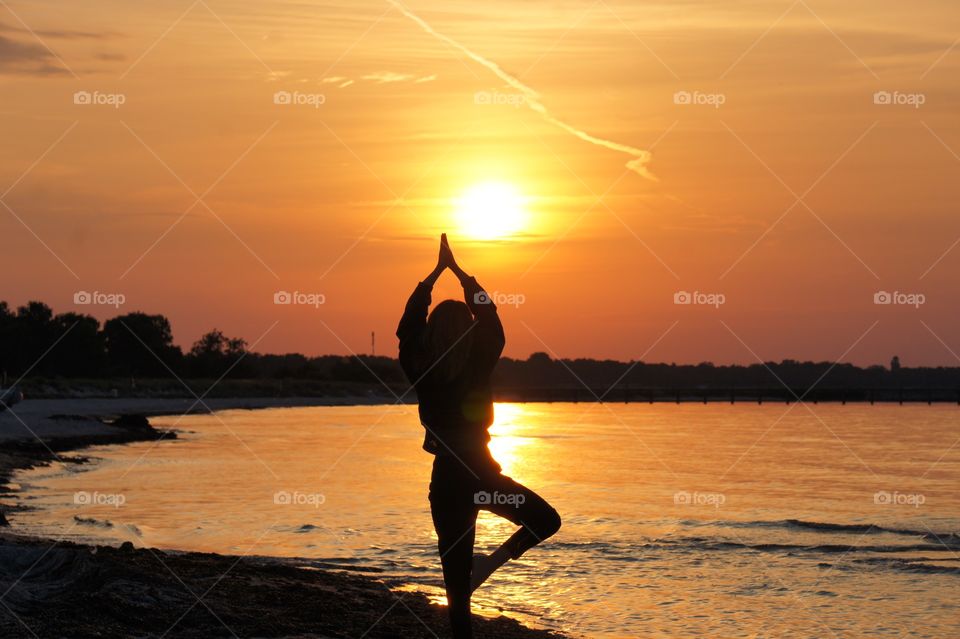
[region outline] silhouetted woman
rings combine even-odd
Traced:
[[[435,456],[429,494],[432,515],[437,535],[454,639],[472,638],[470,603],[471,593],[498,568],[558,531],[562,522],[557,512],[540,496],[501,473],[501,468],[488,451],[489,428],[494,418],[490,377],[505,344],[504,332],[494,304],[477,282],[457,265],[444,233],[436,268],[418,285],[410,297],[397,330],[400,343],[400,364],[418,394],[420,420],[426,430],[423,448]],[[488,510],[517,524],[520,528],[493,554],[473,556],[476,520],[479,509]],[[466,303],[448,299],[438,304],[427,319],[433,285],[447,267],[456,275],[463,287]]]

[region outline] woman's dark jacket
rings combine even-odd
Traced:
[[[418,397],[420,421],[426,430],[423,448],[434,455],[455,454],[464,455],[485,450],[490,438],[487,430],[493,422],[493,397],[490,378],[505,344],[504,332],[495,305],[473,277],[463,280],[465,300],[476,320],[469,330],[471,346],[467,364],[461,374],[451,382],[432,379],[430,362],[425,362],[423,340],[431,298],[432,285],[422,282],[418,285],[408,300],[397,330],[400,364],[409,380],[414,386]]]

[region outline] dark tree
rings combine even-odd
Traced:
[[[46,354],[60,336],[53,320],[53,311],[43,302],[32,301],[18,308],[12,325],[10,366],[10,374],[20,376],[28,372],[34,375],[48,375],[55,372],[52,362]]]
[[[108,364],[115,373],[123,375],[147,377],[170,377],[172,372],[178,375],[182,360],[182,353],[179,347],[173,345],[173,338],[170,324],[167,318],[161,315],[148,315],[138,311],[111,319],[104,324],[103,332]]]
[[[203,336],[194,343],[188,355],[188,366],[192,375],[199,377],[219,377],[225,375],[232,377],[239,377],[248,372],[241,363],[247,351],[247,344],[245,340],[237,338],[227,338],[219,329],[214,329]]]
[[[14,339],[15,321],[15,317],[10,311],[6,301],[0,303],[0,380],[5,380],[13,371],[13,358],[15,343]]]
[[[63,336],[48,356],[57,376],[70,377],[104,377],[106,360],[104,340],[104,336],[100,331],[99,321],[94,317],[70,312],[57,315],[53,320],[58,334]]]

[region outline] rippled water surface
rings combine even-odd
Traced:
[[[953,406],[879,406],[499,404],[491,449],[507,474],[537,490],[560,510],[565,524],[557,536],[497,573],[475,598],[480,607],[588,637],[957,637],[960,631],[956,594],[960,585],[960,408]],[[158,418],[155,423],[182,431],[178,440],[89,449],[94,462],[67,470],[59,465],[21,473],[25,504],[36,507],[11,519],[18,530],[85,540],[124,542],[166,548],[303,558],[376,567],[439,596],[441,583],[426,495],[432,458],[420,449],[421,431],[414,407],[362,406],[230,411],[214,415]],[[478,545],[491,549],[513,531],[509,523],[484,513],[479,522]]]

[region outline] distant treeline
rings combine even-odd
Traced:
[[[12,311],[5,302],[0,302],[0,371],[8,382],[22,377],[55,379],[162,378],[189,378],[263,380],[303,380],[371,384],[373,389],[385,384],[398,391],[408,386],[395,358],[333,355],[310,357],[298,354],[271,355],[248,352],[246,341],[212,330],[196,341],[186,353],[175,344],[168,318],[136,312],[120,315],[101,324],[96,318],[74,312],[56,314],[45,304],[33,301]],[[815,384],[818,389],[960,389],[960,367],[902,367],[895,356],[888,367],[877,365],[864,368],[845,363],[784,361],[739,365],[686,365],[587,359],[557,360],[544,353],[535,353],[525,360],[502,358],[495,372],[494,383],[498,389],[572,389],[588,386],[599,394],[616,385],[616,389],[721,390],[728,389],[782,389],[782,384],[801,392]]]
[[[810,387],[859,389],[904,387],[960,389],[960,367],[912,368],[901,367],[898,356],[893,357],[888,368],[881,365],[861,367],[846,363],[818,362],[788,360],[741,365],[718,365],[706,362],[694,365],[585,359],[555,360],[545,353],[535,353],[526,360],[502,359],[496,373],[498,384],[511,387],[568,387],[576,385],[602,390],[614,387],[669,389],[734,389],[789,388],[802,390]]]
[[[307,357],[299,354],[269,355],[248,352],[246,340],[228,337],[214,328],[194,343],[186,353],[175,344],[169,320],[164,316],[137,312],[120,315],[101,324],[95,317],[71,312],[56,314],[43,302],[31,302],[12,311],[6,302],[0,302],[0,372],[9,383],[25,375],[30,378],[100,379],[107,378],[160,378],[293,379],[377,383],[377,377],[390,384],[402,384],[405,379],[396,362],[390,358],[365,358],[363,362],[351,357],[335,356]]]

